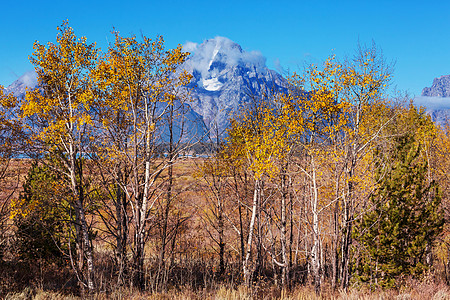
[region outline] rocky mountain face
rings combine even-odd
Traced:
[[[420,96],[433,97],[450,97],[450,75],[444,75],[446,76],[442,76],[439,78],[435,78],[431,87],[425,87],[422,91],[422,95]]]
[[[441,125],[448,120],[450,120],[450,75],[446,75],[434,79],[431,87],[426,87],[422,90],[422,94],[420,97],[416,97],[415,102],[417,104],[425,107],[427,112],[431,115],[433,121],[434,121]]]
[[[239,45],[224,37],[218,37],[207,40],[201,44],[188,43],[184,46],[184,50],[192,54],[183,67],[194,76],[190,86],[192,102],[191,106],[194,111],[202,116],[206,127],[210,129],[217,127],[220,133],[228,126],[230,117],[248,104],[253,98],[271,94],[284,88],[287,84],[281,75],[274,71],[267,68],[265,64],[265,58],[258,52],[245,52]]]
[[[264,58],[261,53],[255,51],[251,52],[244,51],[241,46],[224,37],[217,37],[198,44],[189,42],[184,45],[183,50],[191,53],[183,68],[193,75],[193,80],[188,87],[191,100],[189,104],[192,110],[189,114],[191,119],[200,116],[197,120],[201,124],[196,124],[196,127],[203,126],[205,131],[216,127],[221,134],[229,124],[229,117],[238,112],[254,98],[263,95],[270,95],[286,86],[286,82],[280,74],[266,67]],[[27,87],[32,88],[37,86],[36,72],[31,71],[26,73],[5,89],[9,92],[13,92],[16,96],[23,97]]]

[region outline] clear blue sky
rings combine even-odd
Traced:
[[[33,68],[28,60],[35,39],[43,43],[56,40],[56,27],[67,18],[78,36],[86,36],[90,42],[96,42],[101,48],[106,49],[113,26],[124,35],[134,34],[152,37],[163,35],[166,41],[166,46],[171,47],[190,41],[200,43],[206,39],[218,36],[224,36],[240,44],[244,50],[258,50],[267,58],[267,65],[274,70],[278,60],[284,69],[297,70],[307,62],[320,62],[333,53],[340,57],[353,54],[358,42],[370,44],[373,39],[382,50],[387,60],[395,61],[394,82],[399,90],[408,91],[412,96],[420,94],[423,87],[431,85],[433,78],[450,74],[450,1],[293,1],[247,1],[243,0],[201,1],[197,0],[185,1],[123,1],[66,1],[32,1],[3,1],[0,22],[0,84],[7,86],[25,72]]]

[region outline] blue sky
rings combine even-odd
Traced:
[[[86,37],[103,49],[107,49],[108,39],[113,40],[110,31],[114,27],[124,35],[143,34],[149,37],[163,35],[169,48],[190,41],[198,43],[216,36],[224,36],[240,44],[244,50],[259,50],[267,59],[267,65],[274,70],[279,63],[285,70],[298,71],[309,62],[318,63],[333,53],[340,57],[351,56],[359,42],[369,44],[374,40],[382,50],[387,60],[395,62],[394,83],[399,90],[409,92],[411,96],[419,96],[423,87],[430,86],[433,79],[450,73],[450,1],[445,1],[335,1],[248,1],[242,0],[202,1],[198,0],[188,1],[163,0],[157,1],[66,1],[25,1],[3,1],[0,23],[0,84],[7,86],[25,72],[34,68],[28,61],[35,39],[43,43],[55,40],[57,26],[67,19],[77,35]]]

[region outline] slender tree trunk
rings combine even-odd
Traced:
[[[351,158],[351,164],[348,173],[347,195],[344,196],[343,202],[344,206],[343,217],[343,221],[342,248],[341,276],[342,284],[341,282],[342,288],[347,289],[349,285],[350,274],[349,266],[350,246],[352,241],[351,239],[351,235],[353,220],[354,193],[353,179],[354,175],[354,170],[356,166],[356,150],[352,149]]]
[[[224,257],[225,251],[224,234],[224,230],[223,209],[223,205],[219,198],[218,209],[218,224],[219,244],[219,276],[222,277],[225,272],[225,264]]]
[[[94,269],[92,248],[89,236],[89,232],[86,220],[84,206],[84,197],[83,188],[81,183],[82,177],[82,170],[81,165],[77,166],[77,161],[73,143],[72,145],[71,143],[69,157],[70,155],[70,179],[75,203],[74,207],[78,224],[76,228],[81,231],[76,235],[82,240],[80,242],[82,250],[79,256],[80,261],[86,260],[87,273],[86,276],[86,282],[88,290],[91,294],[94,290]]]
[[[78,204],[81,208],[79,211],[82,231],[84,252],[86,257],[87,271],[87,283],[88,289],[91,293],[93,292],[95,287],[94,284],[94,269],[93,256],[91,244],[89,236],[88,227],[86,222],[84,209],[82,207],[82,203],[83,202],[79,201]]]
[[[217,195],[218,225],[219,245],[219,278],[222,278],[225,272],[225,262],[224,258],[225,254],[224,231],[224,204],[222,198],[223,197],[222,192],[221,186],[222,182],[222,176],[219,174],[213,174],[214,180],[214,188]],[[220,140],[218,128],[216,123],[216,151],[217,158],[220,154]],[[217,168],[221,168],[218,165]]]
[[[265,183],[261,180],[260,179],[259,186],[259,195],[257,199],[257,213],[256,217],[257,233],[257,237],[256,242],[257,240],[256,249],[257,250],[256,255],[255,268],[253,272],[257,277],[258,279],[259,280],[263,267],[262,242],[262,218],[261,220],[262,212],[262,203],[264,187],[263,183]]]
[[[118,171],[116,175],[115,192],[115,197],[114,201],[117,226],[116,239],[116,254],[117,265],[119,269],[118,274],[117,282],[119,286],[123,285],[125,283],[124,278],[128,272],[127,252],[128,230],[128,220],[127,211],[128,205],[127,196],[122,186],[127,186],[128,180],[128,171],[125,163],[120,162],[114,165]],[[115,137],[118,141],[116,144],[119,152],[126,152],[123,150],[128,148],[126,139],[124,139],[125,133],[123,129],[120,126],[123,115],[123,111],[117,111],[116,116],[116,124],[118,125],[117,129],[114,133]]]
[[[242,204],[242,200],[239,191],[236,171],[234,169],[234,186],[236,195],[238,198],[238,209],[239,215],[240,237],[239,235],[240,241],[240,247],[241,251],[240,256],[240,262],[242,266],[244,264],[245,250],[245,241],[244,243],[245,238],[243,225]],[[245,199],[246,197],[246,187],[243,188],[245,188],[244,197]],[[246,186],[246,181],[245,184]]]
[[[116,198],[115,202],[116,206],[117,229],[116,238],[116,255],[117,263],[119,268],[118,277],[118,284],[120,285],[124,284],[124,276],[127,272],[126,247],[128,236],[128,226],[126,209],[127,207],[127,203],[126,196],[121,187],[117,183],[116,188]]]
[[[287,272],[287,281],[289,285],[290,288],[291,286],[291,278],[290,273],[292,269],[293,265],[293,247],[294,233],[293,212],[294,214],[293,207],[293,197],[294,199],[292,192],[292,180],[293,179],[289,178],[289,204],[290,208],[289,213],[290,230],[289,243],[289,264]]]
[[[343,217],[344,229],[342,237],[342,248],[341,252],[342,252],[341,272],[342,288],[347,289],[349,282],[349,259],[350,251],[351,237],[352,223],[351,208],[349,202],[348,204],[348,199],[344,201],[344,215]]]
[[[319,230],[318,205],[318,189],[317,185],[316,172],[314,163],[314,159],[312,156],[312,192],[311,199],[312,203],[311,203],[313,222],[312,220],[313,234],[313,244],[311,252],[311,263],[314,282],[316,292],[320,292],[321,281],[320,270],[321,272],[320,255],[320,239]]]
[[[340,177],[336,173],[335,180],[336,180],[335,193],[336,202],[334,208],[332,216],[333,232],[331,249],[332,269],[332,277],[331,281],[333,290],[337,288],[339,277],[339,238],[340,234],[339,221],[339,207],[340,201],[338,201],[340,192],[340,182],[339,184]],[[336,168],[337,170],[337,165]]]
[[[247,246],[245,258],[243,263],[243,267],[244,281],[247,286],[250,286],[251,278],[251,272],[249,264],[250,257],[251,253],[253,234],[254,227],[255,225],[255,221],[257,217],[257,208],[260,196],[260,180],[256,178],[255,183],[254,194],[253,198],[252,211],[251,220],[249,226],[248,238],[247,242]]]
[[[140,224],[141,224],[140,217],[137,221],[138,223],[139,221],[135,234],[135,244],[134,267],[134,285],[140,289],[144,289],[144,248],[143,231]]]
[[[289,276],[289,264],[287,256],[287,214],[286,212],[288,195],[289,193],[288,189],[287,174],[288,164],[287,161],[282,170],[281,187],[282,192],[281,199],[281,249],[282,261],[281,284],[284,289],[289,281],[288,274]]]
[[[336,202],[333,213],[333,218],[332,222],[333,226],[333,230],[332,245],[331,249],[332,269],[332,278],[331,280],[333,290],[337,287],[339,271],[339,260],[338,245],[339,229],[338,218],[339,204],[340,203]]]

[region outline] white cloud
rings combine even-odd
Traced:
[[[185,52],[189,52],[191,53],[195,51],[198,45],[197,43],[191,42],[190,41],[186,42],[183,46],[183,51]]]
[[[219,61],[229,66],[234,66],[243,63],[247,63],[261,67],[265,66],[266,58],[258,51],[253,51],[249,52],[243,51],[239,45],[225,37],[218,36],[213,39],[206,40],[201,45],[191,42],[187,42],[183,47],[183,51],[191,52],[191,56],[184,67],[190,71],[196,70],[200,72],[203,78],[207,77],[209,75],[214,76],[214,72],[211,72],[210,68],[213,62]]]
[[[34,87],[36,86],[38,82],[37,79],[37,75],[35,71],[33,70],[29,71],[28,71],[21,76],[18,80],[24,83],[25,86],[30,87]]]
[[[420,97],[415,97],[413,101],[416,105],[422,106],[428,109],[436,110],[437,109],[450,109],[450,97],[438,97],[418,96]]]

